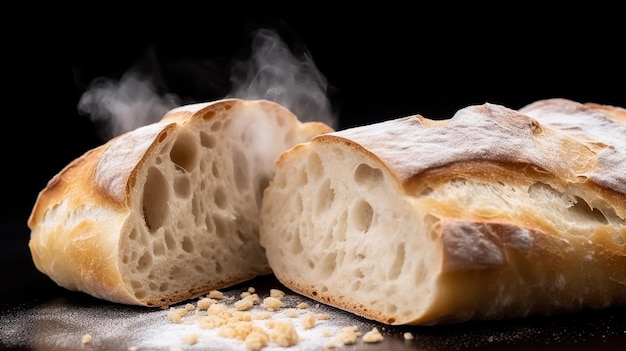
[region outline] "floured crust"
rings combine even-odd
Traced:
[[[620,108],[557,99],[540,101],[517,111],[491,103],[463,108],[449,120],[433,121],[421,116],[411,116],[318,136],[282,155],[276,180],[267,190],[261,237],[271,267],[283,284],[307,296],[372,319],[389,324],[433,324],[478,319],[493,319],[575,311],[579,309],[626,305],[626,151],[626,129]],[[320,205],[305,198],[327,190],[327,221],[311,215]],[[289,219],[295,202],[306,215],[284,226],[276,216],[282,211]],[[334,256],[334,263],[308,271],[294,267],[324,261]],[[305,173],[309,183],[296,185],[286,177],[303,178]],[[300,227],[298,242],[287,233]],[[342,239],[322,248],[316,242],[330,243],[329,237]],[[282,207],[276,203],[289,201],[289,197],[299,198]],[[333,171],[320,176],[320,169]]]
[[[245,185],[253,193],[273,172],[275,156],[289,146],[331,129],[322,123],[300,123],[294,115],[279,105],[264,100],[252,101],[226,99],[212,102],[183,106],[170,111],[160,121],[123,134],[75,159],[49,181],[39,195],[28,220],[31,231],[30,248],[35,266],[63,287],[84,292],[114,302],[153,306],[164,306],[271,272],[255,239],[256,207],[254,193],[230,199],[238,193],[227,188]],[[214,245],[230,245],[202,237],[203,226],[229,226],[235,235],[235,218],[242,232],[231,240],[242,240],[240,267],[221,267],[228,259],[218,258],[205,260],[194,269],[217,271],[175,288],[165,288],[174,284],[163,281],[162,294],[138,292],[141,284],[148,284],[148,279],[130,270],[155,269],[150,279],[159,282],[159,275],[183,274],[186,269],[193,270],[194,250],[205,250]],[[159,258],[171,247],[177,247],[189,262],[181,263],[180,273],[167,272],[168,263]],[[198,187],[214,187],[206,172],[212,172],[212,177],[222,182],[215,199],[199,197],[200,189],[190,188],[190,182],[196,182]],[[259,136],[245,133],[256,133],[282,139],[264,143],[264,150],[253,149],[253,145],[244,146],[237,143],[248,142]],[[213,170],[201,170],[204,166],[200,152],[214,153]],[[180,225],[164,218],[172,211],[181,211]],[[183,220],[186,211],[175,208],[188,205],[194,214]],[[234,171],[238,183],[220,176]],[[218,153],[235,149],[242,150],[233,155]],[[162,162],[175,162],[175,167],[164,167]],[[238,171],[238,162],[251,163]],[[245,123],[258,124],[251,132]],[[186,232],[197,233],[191,242]],[[143,249],[145,258],[136,257]],[[213,210],[222,213],[212,217]],[[212,269],[207,263],[218,265]],[[211,229],[220,232],[220,227]]]

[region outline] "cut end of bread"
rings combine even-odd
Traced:
[[[206,120],[200,120],[165,141],[146,163],[150,164],[140,176],[131,199],[139,199],[133,212],[139,214],[129,230],[129,235],[121,238],[120,250],[125,278],[137,299],[155,305],[168,304],[190,295],[194,295],[252,278],[257,275],[270,273],[262,250],[258,248],[258,214],[262,193],[272,174],[271,159],[279,154],[266,155],[259,151],[267,146],[254,139],[254,130],[262,130],[271,135],[284,139],[289,130],[281,130],[275,120],[260,122],[265,116],[250,116],[244,111]],[[281,140],[277,150],[292,146]]]
[[[439,239],[434,236],[416,235],[434,224],[435,218],[429,216],[415,217],[410,202],[397,202],[395,198],[404,196],[402,189],[384,165],[375,160],[334,145],[301,146],[282,161],[281,170],[266,193],[262,215],[261,238],[274,272],[288,287],[323,302],[390,324],[410,319],[415,312],[427,308],[434,292],[438,269],[432,264],[441,261],[441,253],[436,248]],[[407,294],[405,288],[408,283],[413,289]]]

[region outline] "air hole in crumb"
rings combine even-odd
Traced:
[[[178,136],[175,143],[170,152],[170,158],[174,164],[182,168],[187,172],[192,172],[196,168],[198,163],[197,156],[197,145],[195,137],[188,133],[183,133]]]
[[[218,208],[223,209],[227,207],[228,203],[228,199],[224,191],[223,187],[218,187],[215,192],[214,197],[214,201]]]
[[[212,234],[215,233],[216,228],[214,223],[212,219],[212,217],[208,216],[205,219],[205,223],[207,232]]]
[[[196,272],[201,273],[201,274],[205,272],[205,271],[204,267],[199,265],[195,265],[194,268]]]
[[[262,201],[264,190],[269,186],[270,182],[270,178],[265,176],[260,176],[257,181],[257,187],[255,191],[255,195],[257,206],[260,208],[262,204]]]
[[[354,180],[358,185],[368,187],[374,187],[378,185],[382,182],[383,178],[383,174],[380,169],[371,167],[367,164],[361,163],[356,169],[354,173]]]
[[[583,222],[590,222],[596,224],[607,224],[609,223],[606,217],[597,209],[593,208],[584,200],[582,198],[576,197],[576,201],[573,206],[569,208],[569,212],[571,212],[578,221]]]
[[[310,174],[312,175],[313,179],[317,180],[321,178],[324,173],[324,168],[320,158],[318,154],[314,152],[310,153],[307,159],[307,168]]]
[[[150,253],[146,252],[138,259],[137,264],[137,270],[140,272],[144,272],[148,270],[152,267],[152,256]]]
[[[236,231],[236,235],[239,240],[242,244],[248,241],[247,238],[246,231],[245,233],[242,229],[237,229]],[[239,228],[239,226],[237,227]]]
[[[191,212],[193,216],[195,219],[196,224],[200,224],[201,219],[202,221],[202,216],[203,212],[202,205],[200,202],[200,198],[196,196],[194,196],[191,201]]]
[[[336,256],[333,252],[330,252],[325,255],[322,259],[320,263],[321,268],[320,269],[322,273],[321,274],[325,276],[331,275],[335,270]]]
[[[153,249],[152,251],[155,256],[161,256],[165,255],[166,250],[165,249],[162,242],[156,241],[154,242],[153,243]]]
[[[210,129],[215,132],[220,131],[222,128],[222,122],[220,121],[216,121],[211,125]]]
[[[372,222],[374,211],[370,204],[366,201],[361,199],[353,206],[350,215],[351,222],[354,227],[359,231],[366,232],[370,229]]]
[[[404,243],[400,243],[396,249],[396,252],[394,256],[394,260],[390,268],[389,273],[389,279],[393,280],[398,278],[401,272],[404,262],[406,256],[405,247]]]
[[[186,270],[180,269],[182,268],[178,266],[174,266],[170,268],[169,277],[173,280],[177,280],[180,278],[185,276],[186,274]]]
[[[335,198],[335,194],[334,190],[331,186],[330,180],[327,178],[319,188],[317,192],[317,204],[316,208],[318,214],[329,210],[333,203]]]
[[[203,147],[208,148],[214,148],[217,144],[215,136],[207,133],[205,132],[201,132],[200,135],[200,142]]]
[[[357,278],[364,278],[365,276],[361,268],[355,268],[353,274],[354,277]]]
[[[306,172],[302,171],[301,170],[298,174],[297,178],[298,180],[298,185],[301,187],[307,184],[308,182],[308,175]]]
[[[212,173],[215,178],[219,178],[220,174],[220,171],[218,166],[216,162],[213,162],[212,167]]]
[[[249,188],[249,168],[248,161],[245,155],[239,150],[235,149],[233,152],[233,160],[232,158],[236,187],[240,189],[244,190]]]
[[[212,219],[215,225],[215,233],[219,238],[223,238],[227,237],[227,234],[228,226],[224,219],[220,217],[216,216]]]
[[[169,209],[167,202],[169,195],[168,188],[169,190],[168,181],[158,169],[151,167],[148,171],[147,179],[143,191],[143,200],[142,205],[143,217],[147,228],[151,232],[161,227],[168,217]]]
[[[182,246],[181,244],[182,249],[186,252],[191,253],[194,251],[194,242],[187,236],[185,236],[182,241]]]
[[[290,245],[291,252],[294,254],[298,254],[302,252],[303,251],[303,247],[302,242],[301,242],[299,233],[295,233],[295,235],[293,235],[293,240],[291,240]]]
[[[172,250],[176,248],[176,240],[174,234],[168,231],[164,235],[165,243],[168,250]]]
[[[189,178],[186,176],[179,176],[175,178],[174,184],[174,188],[176,195],[180,198],[187,198],[191,193],[191,186]]]

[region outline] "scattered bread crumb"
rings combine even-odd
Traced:
[[[187,309],[183,308],[173,308],[171,309],[170,309],[167,315],[168,319],[172,322],[176,323],[180,323],[185,315],[189,312]]]
[[[224,294],[220,291],[216,290],[211,290],[207,296],[208,298],[217,299],[215,300],[220,300],[224,298]]]
[[[299,311],[297,309],[293,308],[288,308],[283,311],[283,312],[287,317],[294,318],[298,316],[299,315]]]
[[[251,294],[244,297],[235,303],[234,306],[236,310],[243,311],[248,310],[253,307],[253,305],[259,302],[259,298],[257,294]]]
[[[376,327],[374,327],[374,328],[364,334],[362,338],[364,342],[369,343],[375,343],[383,341],[384,337]]]
[[[138,349],[138,347],[134,346],[130,346],[128,349],[128,351],[137,351]]]
[[[206,297],[205,298],[201,298],[197,303],[197,308],[201,310],[207,310],[212,304],[216,303],[216,300]]]
[[[269,311],[275,311],[279,310],[282,305],[282,303],[279,298],[271,296],[270,297],[266,297],[263,301],[262,307]]]
[[[274,342],[283,347],[287,347],[292,346],[297,344],[299,340],[299,336],[297,332],[293,323],[286,321],[275,321],[272,325],[272,330],[270,334],[270,340]]]
[[[414,339],[414,335],[413,334],[409,332],[405,332],[403,335],[403,338],[406,340],[412,340]]]
[[[306,302],[302,302],[297,305],[298,310],[299,309],[305,309],[309,308],[309,306]]]
[[[247,349],[253,351],[258,351],[265,347],[269,345],[269,336],[265,332],[254,330],[249,333],[245,338],[244,343]]]
[[[282,290],[276,289],[270,289],[270,297],[271,297],[279,299],[283,298],[285,295],[285,294]]]
[[[302,327],[305,329],[310,329],[314,327],[316,319],[315,318],[315,314],[311,313],[307,313],[302,319]]]
[[[181,336],[181,340],[185,343],[191,345],[193,345],[197,343],[199,338],[199,335],[194,333],[195,334],[186,334]]]
[[[86,334],[82,336],[82,343],[84,344],[88,344],[92,342],[92,336],[90,334]]]
[[[361,334],[358,330],[358,326],[350,326],[346,327],[343,327],[335,336],[336,339],[340,342],[345,345],[353,344],[356,343],[357,339]]]

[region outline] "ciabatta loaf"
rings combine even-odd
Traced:
[[[321,135],[282,154],[275,177],[265,192],[260,236],[273,272],[285,286],[316,300],[382,323],[429,325],[479,319],[497,319],[570,312],[585,308],[600,308],[612,305],[626,306],[626,131],[624,109],[560,99],[538,101],[518,111],[491,103],[463,108],[448,120],[432,120],[416,115]]]
[[[270,272],[263,250],[259,245],[258,235],[259,213],[263,191],[274,174],[276,160],[281,152],[320,133],[331,131],[330,127],[318,122],[302,123],[289,111],[278,104],[263,100],[226,99],[213,102],[182,106],[167,113],[160,122],[145,126],[121,135],[79,157],[54,176],[40,193],[28,221],[31,232],[29,245],[36,267],[61,286],[118,303],[152,306],[163,306],[178,302]]]

